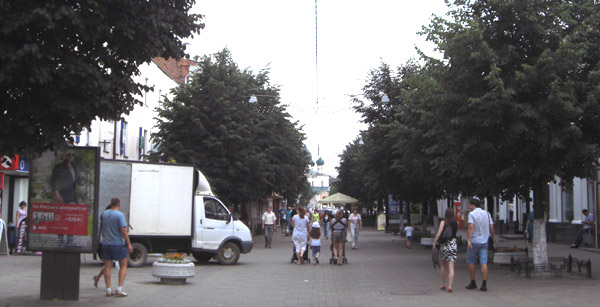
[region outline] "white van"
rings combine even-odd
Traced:
[[[206,262],[213,258],[222,264],[236,264],[241,253],[249,253],[253,247],[252,237],[248,227],[231,214],[225,205],[212,194],[209,184],[203,174],[192,166],[172,164],[162,164],[117,160],[102,160],[100,164],[100,187],[99,192],[100,214],[113,197],[119,197],[121,201],[121,210],[125,215],[129,228],[129,234],[134,250],[129,256],[128,266],[139,267],[145,265],[149,253],[181,252],[191,254],[200,262]]]

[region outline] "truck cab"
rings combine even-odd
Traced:
[[[240,257],[240,253],[246,253],[250,252],[253,246],[252,238],[249,230],[246,225],[233,216],[223,204],[218,199],[208,195],[196,195],[195,200],[195,206],[194,235],[192,241],[192,253],[197,260],[201,262],[207,261],[214,257],[222,264],[235,264]]]
[[[205,262],[214,257],[222,264],[233,264],[237,262],[241,253],[247,253],[251,251],[253,244],[251,233],[247,226],[234,216],[221,201],[213,196],[209,183],[205,177],[201,172],[197,171],[197,181],[194,199],[194,234],[192,240],[192,255],[200,262]]]

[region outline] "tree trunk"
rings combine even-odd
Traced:
[[[547,245],[546,236],[546,210],[547,208],[545,190],[547,188],[545,183],[535,184],[533,188],[534,198],[534,203],[533,244],[533,259],[535,265],[546,263],[548,263]]]

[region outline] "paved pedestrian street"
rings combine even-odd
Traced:
[[[250,254],[242,255],[238,264],[233,266],[223,266],[213,262],[196,266],[196,276],[183,285],[161,285],[151,274],[153,257],[144,268],[128,269],[125,290],[130,295],[126,298],[104,297],[103,280],[97,289],[93,287],[91,279],[102,267],[87,254],[81,266],[79,301],[39,301],[41,256],[0,256],[0,307],[9,306],[219,306],[564,306],[595,306],[598,301],[600,254],[590,251],[569,249],[566,245],[549,244],[549,255],[566,257],[570,253],[577,258],[593,260],[594,278],[590,279],[564,272],[562,278],[529,278],[491,264],[487,293],[463,288],[469,281],[464,251],[459,253],[453,294],[439,290],[440,280],[439,269],[432,268],[431,249],[414,244],[412,249],[404,248],[404,238],[377,231],[373,228],[365,228],[360,234],[358,250],[347,249],[348,265],[329,265],[329,241],[322,240],[323,250],[319,265],[308,264],[302,265],[291,264],[292,249],[291,238],[275,232],[272,249],[264,249],[264,236],[254,236],[255,248]],[[499,239],[498,246],[524,246],[523,240],[513,241]],[[113,270],[112,277],[115,286],[117,273]],[[481,276],[478,271],[477,280],[481,285]],[[465,239],[467,234],[460,231]]]

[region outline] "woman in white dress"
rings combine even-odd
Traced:
[[[352,214],[350,214],[349,218],[350,224],[352,249],[357,249],[357,245],[359,233],[360,230],[362,230],[362,221],[361,216],[358,212],[358,209],[355,207]]]
[[[302,256],[306,248],[307,243],[308,239],[309,223],[309,219],[305,215],[305,211],[303,207],[299,207],[297,211],[298,214],[292,218],[292,229],[293,227],[292,239],[293,243],[294,243],[298,261],[297,264],[302,264],[303,260]]]

